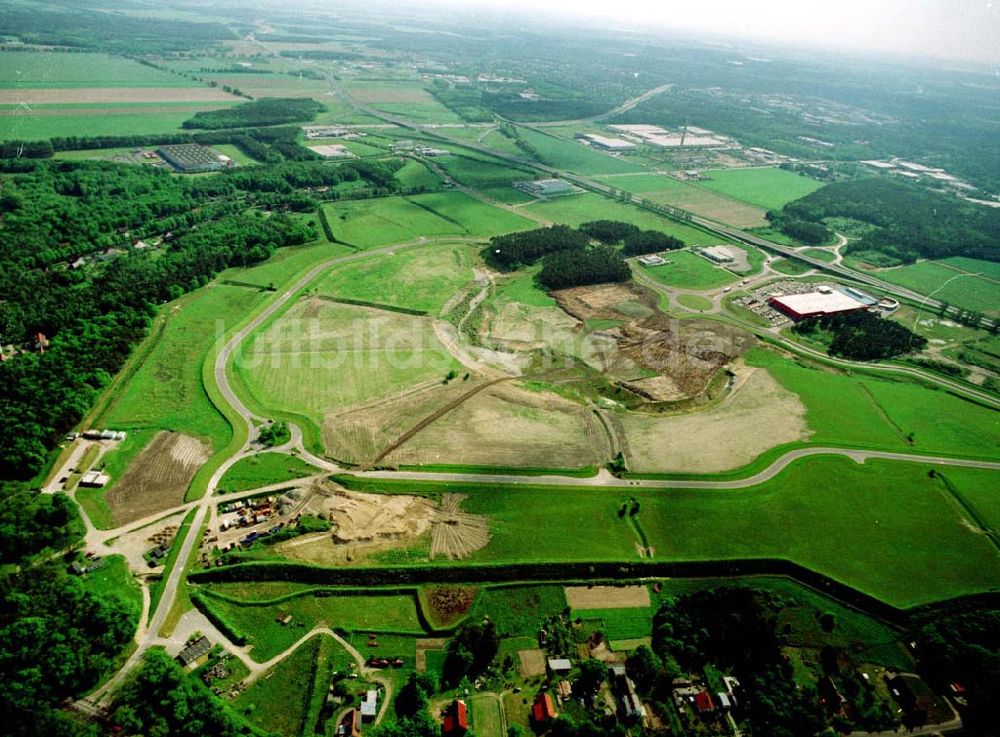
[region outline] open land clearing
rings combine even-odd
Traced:
[[[113,512],[116,523],[120,525],[181,504],[187,488],[199,467],[207,460],[210,454],[210,446],[196,438],[179,433],[159,432],[149,446],[134,460],[126,473],[110,490],[106,496],[107,502]]]
[[[766,210],[722,196],[704,188],[683,184],[679,187],[649,192],[636,192],[639,197],[656,203],[669,205],[685,209],[704,217],[741,228],[764,227],[769,223],[765,218]],[[607,181],[612,186],[619,186],[614,179]]]
[[[778,210],[787,203],[805,196],[822,187],[824,183],[780,168],[764,168],[750,168],[709,170],[702,173],[705,179],[699,182],[700,186],[766,210]]]
[[[669,286],[686,289],[709,290],[723,287],[737,281],[740,277],[725,268],[713,264],[703,257],[688,250],[668,252],[664,257],[668,263],[651,267],[641,266],[642,271],[660,283]]]
[[[408,548],[430,537],[429,558],[461,559],[488,544],[490,535],[488,522],[483,516],[468,513],[461,508],[465,497],[459,494],[444,493],[439,503],[423,496],[370,494],[343,489],[329,483],[318,483],[313,487],[320,491],[309,504],[310,509],[328,519],[333,527],[332,532],[298,538],[279,545],[276,550],[286,557],[324,564],[344,563],[390,548]]]
[[[719,236],[685,225],[631,205],[615,201],[594,193],[587,193],[560,197],[524,206],[526,210],[550,220],[575,227],[585,222],[601,219],[608,219],[630,222],[641,228],[657,230],[679,238],[689,245],[715,245],[719,243]]]
[[[265,329],[246,342],[235,364],[235,372],[256,402],[262,406],[305,415],[320,425],[330,411],[389,396],[403,388],[434,380],[441,381],[449,371],[462,368],[436,339],[431,319],[373,308],[333,303],[313,297],[302,299]]]
[[[445,192],[402,197],[390,197],[368,200],[330,204],[324,206],[334,235],[337,240],[362,248],[405,242],[435,236],[488,236],[529,229],[533,223],[510,212],[478,201],[460,192]]]
[[[611,454],[605,435],[593,413],[576,403],[549,392],[535,392],[507,384],[499,384],[479,393],[422,430],[385,460],[392,465],[448,463],[476,465],[578,468],[602,462]]]
[[[472,260],[475,252],[471,246],[460,244],[446,245],[382,255],[367,268],[360,269],[355,266],[346,266],[333,271],[316,284],[315,289],[320,294],[390,305],[437,314],[451,296],[473,279]]]
[[[694,473],[710,473],[731,470],[745,466],[769,449],[782,444],[806,440],[810,434],[806,418],[807,409],[797,396],[783,387],[763,369],[743,369],[737,372],[737,384],[733,392],[718,405],[706,410],[681,415],[665,416],[636,412],[621,414],[621,421],[628,439],[629,457],[626,464],[634,472],[680,471]]]
[[[523,678],[532,678],[545,675],[546,671],[546,662],[545,653],[539,649],[526,649],[518,651],[518,655],[520,662],[520,672]]]
[[[1000,279],[986,275],[986,269],[960,270],[942,262],[922,261],[911,265],[880,270],[876,274],[881,279],[927,294],[933,294],[934,298],[960,308],[980,312],[992,317],[1000,317]],[[963,261],[964,266],[968,267],[973,259]]]
[[[565,588],[566,602],[571,609],[590,609],[650,607],[650,597],[648,588],[644,585],[634,586],[569,586]]]

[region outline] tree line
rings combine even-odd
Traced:
[[[927,344],[927,339],[895,321],[883,318],[870,311],[857,311],[848,313],[840,313],[805,319],[795,324],[792,331],[801,335],[811,335],[820,330],[829,331],[832,335],[828,351],[829,355],[855,360],[866,361],[886,359],[922,350]]]
[[[940,259],[950,256],[962,256],[1000,262],[1000,210],[968,202],[952,194],[933,192],[920,185],[895,181],[880,177],[861,179],[832,183],[800,199],[787,204],[776,217],[776,222],[799,222],[817,225],[824,217],[844,217],[862,221],[876,227],[846,247],[848,252],[870,250],[878,251],[906,263],[912,263],[918,258]]]
[[[216,129],[279,125],[312,121],[318,113],[326,109],[323,105],[310,98],[265,98],[217,110],[196,112],[193,117],[183,122],[182,127],[186,129]]]

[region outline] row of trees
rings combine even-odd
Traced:
[[[312,121],[318,113],[325,109],[323,105],[310,98],[265,98],[218,110],[197,112],[191,119],[184,121],[182,127],[186,129],[209,129],[240,128],[259,126],[284,125]]]
[[[482,250],[481,255],[488,265],[502,271],[512,271],[522,267],[532,265],[545,255],[562,251],[582,251],[588,246],[590,238],[585,234],[566,225],[558,225],[549,227],[513,233],[492,238],[489,245]]]
[[[545,288],[553,290],[602,283],[627,281],[632,273],[622,256],[615,248],[608,246],[600,246],[578,251],[561,251],[547,255],[542,259],[542,267],[537,279]]]

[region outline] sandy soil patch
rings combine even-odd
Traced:
[[[110,87],[84,88],[64,88],[0,89],[0,104],[63,104],[86,103],[146,103],[169,102],[232,101],[239,99],[218,88],[204,87]]]
[[[124,524],[170,508],[183,503],[186,490],[198,469],[208,460],[211,450],[209,445],[196,438],[183,434],[163,431],[158,433],[150,444],[131,464],[123,477],[107,494],[106,500],[112,511],[116,525]]]
[[[593,414],[584,407],[549,392],[534,392],[506,384],[498,384],[476,395],[420,432],[385,459],[389,465],[440,463],[526,467],[555,467],[576,468],[602,462],[611,456],[606,435]]]
[[[544,652],[539,649],[530,649],[528,650],[518,650],[518,656],[520,663],[520,669],[521,675],[525,678],[535,677],[545,675],[546,671],[546,660]]]
[[[347,490],[331,484],[320,484],[315,487],[319,492],[309,506],[329,520],[332,527],[332,533],[295,539],[277,546],[283,555],[319,563],[348,562],[376,551],[410,547],[429,534],[431,542],[430,557],[461,558],[486,545],[489,539],[488,520],[484,517],[463,512],[460,506],[464,496],[445,493],[439,506],[429,498],[407,495],[369,494]]]
[[[579,586],[565,587],[565,592],[567,603],[571,609],[597,609],[650,607],[650,599],[648,587],[641,585],[616,587],[612,586]]]
[[[676,472],[711,473],[734,469],[746,465],[771,447],[808,438],[811,433],[806,420],[806,408],[795,394],[784,389],[764,369],[745,369],[740,372],[745,377],[722,403],[708,410],[687,415],[662,417],[649,414],[634,413],[622,414],[620,418],[627,434],[631,457],[630,470],[638,472],[672,471]]]

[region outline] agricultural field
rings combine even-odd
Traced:
[[[701,290],[717,289],[740,280],[738,276],[719,266],[715,266],[705,258],[693,252],[681,250],[668,253],[664,257],[669,263],[650,267],[639,265],[640,269],[661,284],[682,289]]]
[[[113,514],[117,526],[164,511],[183,503],[187,489],[197,470],[210,457],[211,447],[197,438],[180,433],[161,431],[130,465],[124,476],[113,483],[104,496]]]
[[[914,290],[962,309],[975,311],[994,317],[1000,317],[1000,278],[987,275],[995,272],[995,266],[982,266],[985,262],[976,262],[971,259],[962,259],[962,269],[954,261],[946,262],[923,261],[911,265],[881,270],[876,273],[879,278]],[[974,275],[982,272],[984,276]],[[978,270],[973,272],[970,267]]]
[[[414,121],[445,123],[462,122],[461,118],[426,91],[419,80],[363,80],[344,84],[345,90],[354,98],[380,111],[401,116]]]
[[[320,473],[320,469],[315,468],[301,459],[281,453],[265,452],[241,459],[229,469],[218,483],[219,492],[238,492],[285,482]]]
[[[472,697],[469,704],[471,708],[471,725],[477,735],[484,737],[504,737],[502,702],[499,696],[494,694],[484,693]]]
[[[655,203],[669,205],[688,210],[698,215],[741,228],[750,228],[766,226],[765,210],[717,194],[704,188],[671,180],[680,186],[670,187],[649,191],[633,191],[637,196]],[[620,181],[627,178],[608,178],[607,183],[615,187],[625,186]],[[650,176],[644,179],[654,179]]]
[[[318,294],[342,298],[347,298],[423,311],[435,316],[450,299],[473,279],[474,247],[462,244],[440,244],[378,257],[364,270],[351,265],[334,270],[314,286]]]
[[[823,186],[821,182],[795,173],[776,168],[746,168],[733,169],[709,170],[701,173],[706,179],[700,181],[698,185],[715,192],[766,210],[779,210],[786,204],[807,195]]]
[[[403,197],[389,197],[380,199],[330,204],[324,206],[335,237],[339,241],[363,248],[414,241],[418,239],[439,236],[484,237],[530,228],[534,223],[504,210],[488,205],[459,192],[447,192]]]
[[[430,171],[426,165],[420,162],[412,160],[407,160],[403,167],[395,173],[395,178],[405,187],[417,189],[422,188],[428,190],[435,190],[441,188],[441,180],[437,175]]]
[[[182,122],[198,111],[216,109],[238,103],[240,99],[219,89],[121,57],[97,53],[17,52],[0,52],[0,101],[0,140],[35,140],[60,136],[141,135],[179,131]]]
[[[719,243],[719,236],[711,234],[660,216],[631,205],[624,204],[593,193],[585,193],[555,198],[526,206],[526,210],[560,224],[565,224],[576,227],[585,222],[601,219],[619,220],[633,223],[641,228],[657,230],[682,239],[688,245],[715,245]]]

